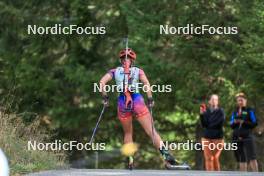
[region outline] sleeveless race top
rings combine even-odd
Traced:
[[[128,83],[128,87],[130,91],[135,93],[139,93],[139,81],[140,75],[144,74],[143,70],[138,68],[139,67],[131,67],[130,70],[130,78]],[[115,69],[113,69],[109,72],[111,75],[115,80],[117,87],[117,88],[119,92],[123,92],[124,80],[124,68],[122,67],[118,67]]]

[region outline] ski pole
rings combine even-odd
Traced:
[[[92,142],[98,127],[101,120],[103,114],[105,110],[106,105],[104,105],[101,112],[96,124],[95,129],[94,127],[93,132],[89,143],[91,144]]]
[[[154,122],[152,114],[152,108],[153,107],[149,106],[150,116],[151,114],[151,119],[152,133],[152,138],[153,146],[155,144],[154,141]]]

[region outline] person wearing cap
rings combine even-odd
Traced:
[[[237,105],[235,110],[233,111],[230,122],[231,127],[233,130],[233,143],[237,143],[237,150],[234,151],[235,157],[237,161],[239,164],[240,171],[247,171],[247,163],[249,163],[249,165],[252,171],[258,171],[258,163],[256,159],[256,149],[255,140],[252,131],[257,125],[257,119],[255,115],[255,113],[253,109],[247,106],[247,99],[245,94],[243,93],[238,93],[236,96],[236,101]]]

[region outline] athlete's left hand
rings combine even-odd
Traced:
[[[109,107],[109,98],[106,94],[105,96],[103,96],[102,104],[106,107]]]

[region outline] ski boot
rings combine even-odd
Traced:
[[[134,169],[134,160],[132,156],[128,156],[130,157],[127,157],[127,169],[132,170]]]

